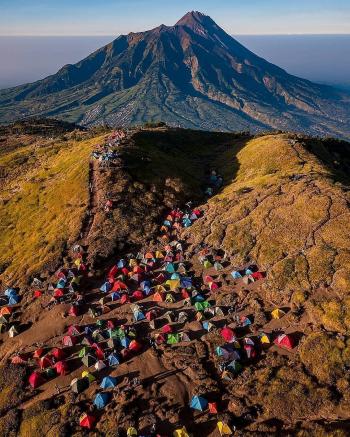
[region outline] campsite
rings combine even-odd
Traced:
[[[122,129],[92,136],[88,131],[67,131],[67,137],[85,143],[87,172],[85,182],[86,207],[80,227],[55,262],[44,263],[29,275],[10,266],[2,275],[3,291],[1,298],[1,331],[2,381],[9,372],[14,382],[3,393],[11,393],[11,403],[2,400],[0,424],[6,436],[14,428],[19,435],[90,435],[148,436],[218,436],[243,435],[249,428],[254,432],[289,432],[304,415],[310,415],[317,408],[327,414],[331,397],[331,383],[337,361],[318,368],[309,355],[310,341],[331,357],[330,345],[335,343],[345,364],[347,353],[346,339],[341,330],[334,336],[319,331],[313,306],[305,305],[305,291],[293,291],[292,276],[286,278],[276,270],[279,265],[246,251],[249,243],[241,233],[244,245],[238,240],[218,243],[220,231],[217,227],[227,219],[221,210],[221,221],[211,220],[218,212],[216,199],[230,196],[230,176],[233,167],[238,174],[235,203],[242,195],[248,209],[253,190],[246,188],[245,156],[240,156],[240,169],[233,158],[247,147],[276,142],[291,151],[305,139],[281,135],[251,139],[245,134],[219,134],[174,130],[162,127]],[[179,150],[201,139],[201,149],[193,149],[193,162],[181,161]],[[332,291],[324,285],[315,287],[315,298],[321,299]],[[278,294],[283,280],[292,291],[287,299]],[[313,167],[322,176],[321,161],[310,156]],[[223,150],[218,161],[210,145],[214,142]],[[287,177],[291,184],[304,184],[303,180]],[[295,173],[293,160],[284,171]],[[255,178],[256,190],[267,189]],[[338,406],[339,410],[348,402],[341,396]],[[302,421],[299,430],[309,430],[307,422]],[[269,423],[276,414],[281,422]],[[347,378],[341,367],[338,378]],[[180,158],[172,167],[174,153]],[[266,249],[260,238],[261,254]],[[295,244],[291,233],[288,245]],[[304,373],[305,367],[316,377]]]

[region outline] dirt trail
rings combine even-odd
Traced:
[[[99,171],[99,162],[96,160],[91,160],[89,164],[89,201],[87,210],[87,214],[83,222],[80,237],[81,235],[80,241],[83,246],[88,245],[88,237],[92,228],[95,216],[99,206],[99,194],[97,188],[97,183]]]

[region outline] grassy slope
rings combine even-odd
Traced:
[[[54,266],[59,259],[67,241],[73,242],[79,234],[82,220],[88,202],[88,163],[92,145],[96,143],[96,139],[77,141],[44,140],[39,137],[22,136],[13,140],[12,146],[3,147],[0,157],[0,166],[6,169],[7,176],[2,186],[1,197],[0,221],[1,225],[0,242],[2,249],[0,254],[1,278],[4,283],[21,281],[49,266]],[[27,146],[20,146],[28,142]]]

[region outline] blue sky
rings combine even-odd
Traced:
[[[350,33],[350,0],[199,0],[195,1],[187,0],[64,0],[0,0],[0,35],[116,35],[149,29],[160,24],[172,25],[189,10],[198,10],[209,15],[230,34],[325,34]]]

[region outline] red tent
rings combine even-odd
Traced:
[[[48,355],[47,355],[43,357],[39,360],[39,365],[41,369],[45,369],[52,366],[53,365],[52,358]]]
[[[85,413],[80,417],[80,418],[79,422],[80,426],[91,430],[96,420],[94,416],[89,415]]]
[[[209,411],[212,414],[216,414],[218,413],[217,404],[218,403],[214,402],[212,403],[208,403]]]
[[[123,282],[118,280],[118,281],[115,282],[113,286],[112,291],[128,290],[126,289],[128,288],[127,285]]]
[[[64,296],[64,292],[63,289],[55,289],[53,295],[55,298]]]
[[[107,323],[107,328],[109,329],[113,329],[115,328],[115,324],[112,320],[108,320]]]
[[[121,270],[121,271],[123,274],[123,275],[127,276],[129,274],[129,270],[125,267],[124,266]]]
[[[144,271],[144,269],[143,268],[139,266],[135,266],[133,269],[133,273],[143,273]]]
[[[140,343],[135,340],[132,340],[129,345],[129,350],[134,351],[132,352],[137,352],[141,350],[142,346]]]
[[[140,290],[136,290],[138,291],[135,291],[132,295],[133,298],[137,300],[140,300],[144,298],[143,292]]]
[[[29,383],[34,389],[38,387],[44,383],[45,381],[39,372],[36,371],[32,373],[29,378]]]
[[[68,335],[73,336],[79,335],[81,334],[79,326],[74,325],[70,325],[72,326],[69,326],[68,331]]]
[[[34,293],[34,297],[37,298],[41,297],[42,296],[42,292],[39,290],[35,290]]]
[[[148,311],[145,315],[147,320],[150,321],[155,319],[157,315],[156,311],[152,310]]]
[[[117,274],[118,270],[118,268],[115,264],[110,270],[108,274],[108,277],[113,277]]]
[[[181,294],[183,299],[187,299],[191,297],[190,296],[187,290],[186,289],[182,289]]]
[[[292,350],[294,346],[294,342],[293,339],[290,335],[284,334],[282,334],[278,336],[274,341],[275,344],[281,347],[283,347],[290,350],[291,348]]]
[[[264,278],[264,274],[261,272],[254,272],[251,276],[256,280],[260,280]]]
[[[55,348],[51,351],[51,355],[57,360],[61,360],[64,359],[66,354],[65,353],[61,348]]]
[[[214,280],[212,277],[213,276],[207,275],[204,277],[204,282],[210,283],[215,281]]]
[[[172,331],[173,331],[171,326],[168,324],[164,325],[162,328],[162,332],[165,334],[172,333]]]
[[[124,294],[122,295],[120,300],[121,304],[124,304],[129,302],[129,296],[126,294]]]
[[[58,375],[67,375],[69,372],[69,368],[67,362],[63,361],[58,361],[54,366],[56,371]]]
[[[69,310],[69,312],[68,312],[70,316],[72,316],[77,317],[79,314],[79,309],[77,305],[72,305]]]
[[[213,291],[217,290],[219,287],[217,283],[213,282],[212,281],[209,285],[210,290]]]
[[[225,340],[227,342],[233,342],[235,337],[234,332],[233,330],[228,327],[224,327],[221,331],[221,335]]]
[[[40,358],[42,355],[44,351],[44,349],[43,348],[39,348],[34,352],[33,357],[36,358]]]
[[[66,346],[72,346],[76,344],[77,342],[77,341],[76,337],[67,335],[63,337],[63,345]]]

